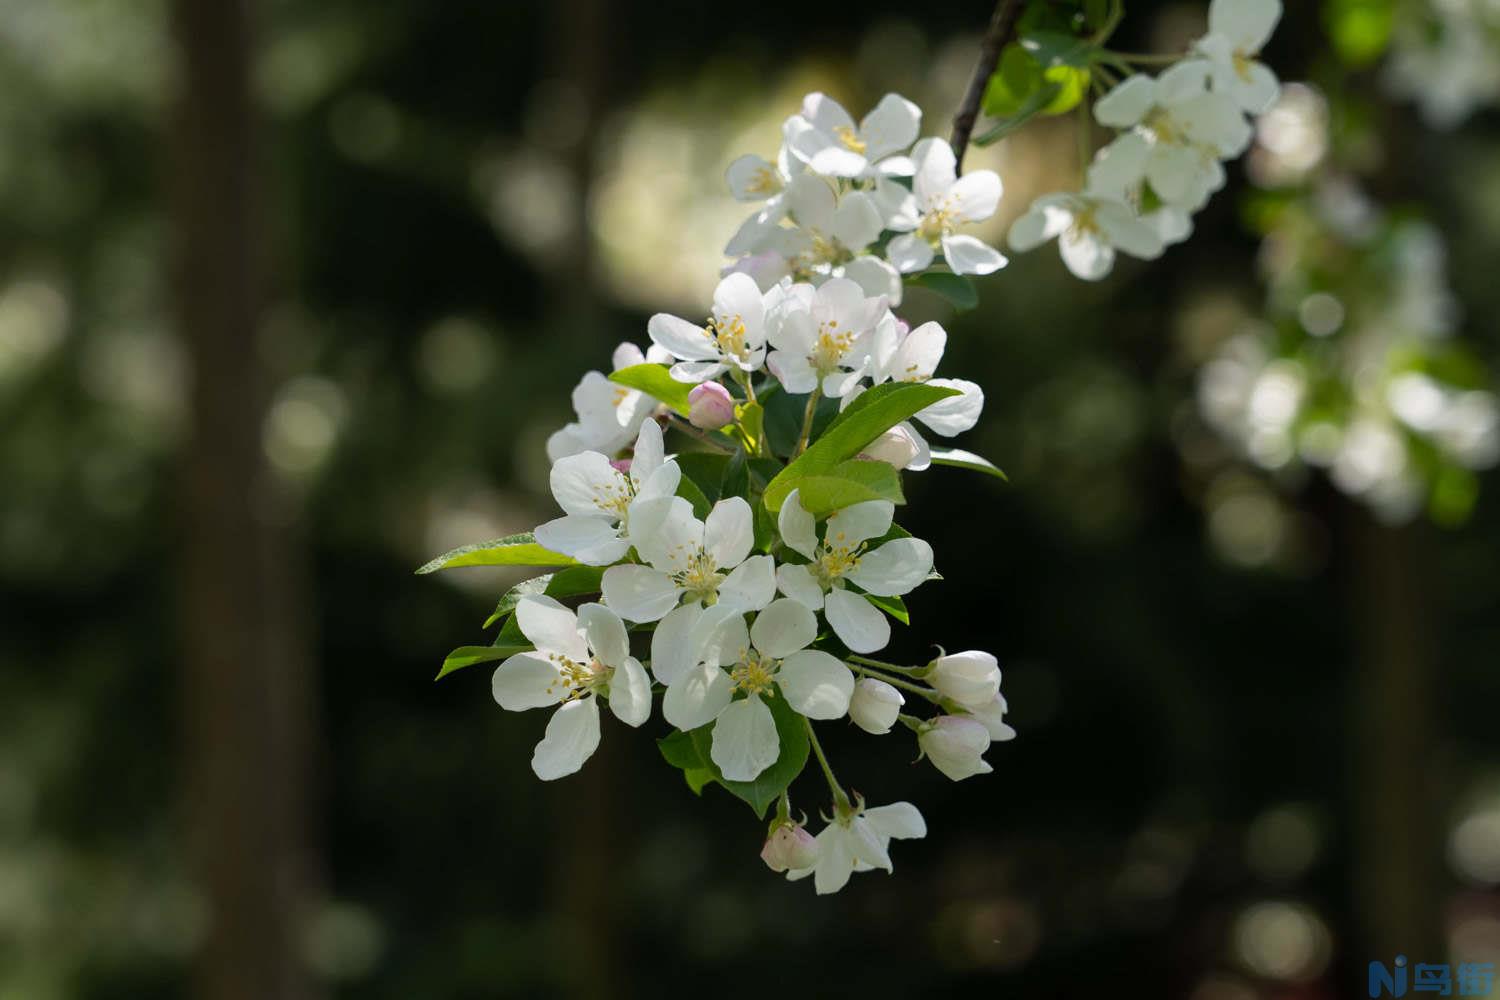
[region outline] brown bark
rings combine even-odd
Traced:
[[[1021,0],[999,0],[995,8],[981,44],[980,54],[965,95],[955,115],[950,143],[956,158],[957,169],[961,172],[971,135],[978,118],[983,97],[989,80],[994,73],[1005,45],[1011,41],[1022,10]]]
[[[181,626],[187,829],[191,869],[209,908],[209,922],[194,972],[194,995],[202,1000],[303,1000],[315,994],[299,954],[311,867],[306,822],[311,673],[298,613],[297,575],[284,517],[270,516],[276,499],[261,447],[264,396],[255,338],[263,306],[262,196],[250,83],[252,44],[250,0],[174,0],[171,11],[179,71],[179,93],[172,125],[171,197],[175,239],[172,278],[177,324],[189,362],[191,427],[185,447],[180,532]]]

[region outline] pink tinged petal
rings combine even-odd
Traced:
[[[824,597],[822,589],[807,566],[803,565],[781,565],[776,572],[776,581],[778,589],[786,596],[803,604],[813,611],[824,608]]]
[[[934,137],[922,139],[912,150],[912,158],[915,169],[913,177],[913,193],[919,204],[925,207],[948,194],[956,181],[956,156],[946,140]]]
[[[777,584],[773,557],[765,554],[748,558],[731,572],[718,588],[718,602],[745,612],[763,609],[773,600]]]
[[[785,499],[778,518],[778,528],[784,542],[795,551],[809,559],[816,557],[817,540],[815,533],[815,521],[812,515],[807,512],[801,503],[799,490],[792,490]]]
[[[927,832],[926,822],[916,807],[910,803],[904,801],[866,809],[862,816],[880,836],[892,839],[916,839],[925,837]]]
[[[660,621],[652,636],[651,647],[651,668],[658,681],[669,686],[693,666],[702,643],[694,645],[695,633],[704,613],[695,603],[673,609]]]
[[[950,194],[953,200],[953,208],[958,219],[965,222],[979,222],[989,218],[996,212],[1004,187],[998,174],[989,170],[980,170],[966,174],[955,183]]]
[[[492,675],[492,694],[496,702],[506,711],[520,711],[557,704],[565,693],[556,666],[542,654],[528,652],[514,655],[502,662]]]
[[[1067,230],[1059,238],[1059,249],[1064,263],[1075,276],[1086,281],[1097,281],[1108,275],[1112,269],[1115,258],[1114,248],[1091,232]]]
[[[851,546],[885,534],[891,528],[894,512],[894,504],[884,500],[873,500],[852,505],[836,512],[828,519],[825,539],[828,544],[834,546]]]
[[[704,548],[722,571],[740,565],[746,558],[754,544],[753,510],[742,497],[730,497],[715,504],[705,521],[702,536]]]
[[[712,722],[731,702],[734,684],[728,674],[714,664],[700,663],[690,668],[668,686],[662,705],[663,715],[670,724],[685,732]]]
[[[912,102],[894,93],[889,93],[860,121],[859,136],[866,144],[866,156],[871,160],[878,160],[911,146],[919,133],[922,115],[920,108]]]
[[[966,380],[952,379],[933,379],[929,384],[960,390],[960,395],[946,398],[922,410],[915,418],[936,433],[946,437],[950,437],[973,428],[982,414],[985,398],[982,388],[975,383]]]
[[[729,165],[726,171],[726,180],[733,196],[736,200],[748,202],[761,201],[776,192],[762,188],[766,175],[779,181],[777,169],[762,157],[753,154],[739,157]]]
[[[986,275],[1004,268],[1008,262],[1007,258],[992,247],[975,237],[966,235],[950,235],[942,238],[941,242],[946,262],[955,273],[963,275]]]
[[[1157,86],[1154,80],[1142,74],[1137,74],[1126,79],[1094,104],[1094,116],[1100,124],[1115,128],[1127,128],[1140,123],[1157,103]]]
[[[849,579],[866,591],[877,596],[899,596],[908,593],[930,575],[933,563],[932,548],[923,540],[912,538],[897,538],[862,556],[858,565],[848,575]]]
[[[710,757],[727,780],[750,781],[777,761],[780,752],[779,739],[772,711],[755,694],[731,704],[718,713],[713,730]]]
[[[858,253],[876,240],[883,228],[883,221],[880,212],[872,198],[863,192],[854,192],[846,195],[841,199],[830,223],[830,233],[851,252]]]
[[[544,596],[527,596],[518,601],[515,613],[517,622],[523,634],[543,653],[554,653],[580,662],[589,660],[589,649],[580,631],[578,619],[574,613],[552,598]]]
[[[815,615],[806,605],[789,598],[781,598],[774,601],[758,614],[750,629],[750,641],[759,652],[774,658],[782,658],[806,647],[818,635]]]
[[[619,720],[632,727],[639,727],[649,718],[651,706],[651,684],[643,666],[634,657],[627,657],[616,669],[610,681],[609,704],[611,711]]]
[[[623,618],[636,623],[657,621],[677,606],[681,590],[666,575],[650,567],[634,565],[612,566],[604,572],[602,583],[602,593],[605,604]]]
[[[536,745],[532,761],[533,772],[544,781],[554,780],[577,772],[598,747],[600,739],[600,724],[598,707],[595,698],[587,697],[560,706],[550,719],[543,740]]]
[[[846,665],[828,653],[814,650],[803,650],[786,657],[777,674],[777,682],[788,703],[798,713],[810,719],[831,720],[843,717],[847,713],[854,688],[854,676]]]
[[[934,253],[929,243],[924,239],[914,234],[909,233],[893,238],[887,246],[887,255],[892,264],[902,273],[912,273],[923,270],[930,266],[934,258]]]
[[[597,452],[588,451],[564,458],[555,463],[550,472],[550,486],[555,499],[567,515],[608,515],[608,511],[600,506],[600,502],[621,495],[625,483],[619,473],[612,467],[608,458]]]
[[[828,594],[826,600],[825,617],[833,631],[850,651],[863,654],[872,653],[884,648],[890,641],[891,628],[886,616],[862,596],[843,589],[835,589]]]
[[[629,656],[629,640],[624,624],[615,612],[601,604],[590,602],[580,606],[577,613],[578,624],[596,660],[608,667],[620,667]]]
[[[690,361],[709,361],[717,359],[719,355],[716,345],[708,336],[704,328],[672,315],[662,313],[653,315],[648,322],[648,334],[653,342],[665,349],[677,358]]]
[[[1271,36],[1282,15],[1282,0],[1213,0],[1209,12],[1210,33],[1227,37],[1241,53],[1249,54],[1258,53]]]

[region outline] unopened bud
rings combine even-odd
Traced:
[[[735,418],[735,401],[726,389],[718,382],[705,382],[692,389],[689,394],[689,420],[692,425],[702,430],[717,430],[732,423]]]
[[[966,716],[943,716],[924,725],[918,735],[919,746],[937,769],[952,780],[958,781],[977,774],[991,773],[992,767],[981,757],[990,745],[989,731],[981,722]]]
[[[766,839],[761,854],[763,860],[771,870],[779,873],[791,870],[799,870],[812,867],[817,862],[818,852],[816,840],[802,825],[788,822],[777,826]]]
[[[905,700],[898,690],[884,681],[866,677],[857,682],[850,700],[849,716],[858,727],[871,734],[882,735],[890,732],[898,717]]]
[[[904,469],[916,458],[920,451],[917,441],[908,429],[898,425],[889,429],[869,444],[861,453],[860,458],[885,462],[898,469]]]
[[[982,708],[990,703],[1000,691],[1001,675],[995,656],[981,651],[966,651],[942,656],[933,662],[926,679],[942,695],[970,709]]]
[[[969,709],[970,714],[985,726],[993,742],[1004,742],[1012,740],[1017,736],[1016,731],[1003,719],[1009,708],[1003,695],[998,693],[993,700],[983,707]]]

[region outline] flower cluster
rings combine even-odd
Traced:
[[[1328,178],[1308,194],[1280,200],[1269,197],[1261,214],[1272,222],[1263,259],[1269,286],[1268,326],[1252,326],[1224,343],[1199,376],[1199,404],[1206,420],[1252,462],[1282,477],[1308,467],[1324,469],[1336,487],[1390,522],[1406,521],[1426,507],[1439,521],[1464,519],[1478,492],[1474,472],[1500,462],[1500,405],[1489,390],[1483,367],[1452,336],[1458,319],[1446,284],[1442,237],[1424,221],[1382,213],[1347,180]]]
[[[1097,153],[1087,171],[1084,190],[1044,194],[1013,225],[1008,237],[1012,249],[1024,253],[1056,237],[1066,267],[1083,280],[1098,280],[1110,273],[1118,252],[1149,260],[1191,235],[1192,218],[1225,183],[1224,161],[1242,155],[1253,136],[1247,116],[1266,111],[1280,92],[1276,76],[1257,58],[1281,17],[1281,0],[1212,0],[1208,33],[1158,77],[1132,72],[1092,106],[1097,123],[1118,131],[1117,137]],[[1092,72],[1110,80],[1110,65],[1131,69],[1127,58],[1101,51]]]
[[[1477,110],[1500,100],[1500,6],[1488,0],[1405,0],[1397,6],[1391,42],[1391,56],[1385,68],[1385,82],[1391,93],[1416,100],[1428,124],[1445,129],[1455,127]]]
[[[923,113],[915,104],[891,93],[857,124],[839,103],[818,92],[805,97],[800,112],[784,121],[782,146],[774,163],[754,154],[741,157],[730,165],[727,176],[734,198],[761,206],[741,226],[724,250],[733,260],[724,273],[747,273],[766,291],[785,279],[817,286],[833,278],[847,278],[870,296],[884,296],[892,307],[902,304],[902,276],[924,271],[940,258],[954,274],[985,275],[1004,267],[1007,258],[962,228],[994,215],[1003,190],[995,172],[981,169],[958,177],[955,153],[945,138],[918,138]]]

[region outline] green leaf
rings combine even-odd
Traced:
[[[720,498],[737,497],[748,497],[750,490],[750,471],[746,454],[742,449],[733,454],[725,465],[719,491]]]
[[[658,364],[646,363],[621,369],[612,373],[608,378],[615,383],[639,390],[665,404],[682,416],[687,416],[689,411],[688,396],[694,385],[677,381],[670,376],[668,366]]]
[[[564,566],[577,565],[573,558],[551,551],[536,543],[531,533],[522,533],[482,543],[473,544],[455,549],[430,561],[417,570],[417,574],[425,574],[448,568],[472,566]]]
[[[1042,67],[1031,54],[1018,44],[1012,42],[1003,49],[998,66],[987,83],[981,104],[985,114],[998,119],[1018,114],[1026,107],[1043,84]]]
[[[747,402],[736,405],[735,415],[741,433],[745,439],[746,447],[751,451],[759,451],[759,441],[764,431],[764,408],[758,403]]]
[[[501,598],[494,612],[484,624],[486,628],[513,612],[522,597],[541,595],[561,599],[600,592],[601,583],[604,567],[578,565],[565,568],[554,573],[532,578],[513,587]]]
[[[1063,32],[1044,30],[1037,30],[1023,33],[1019,45],[1043,68],[1062,66],[1086,68],[1090,65],[1096,47],[1087,39]]]
[[[1390,45],[1395,25],[1395,5],[1392,0],[1331,0],[1325,6],[1324,17],[1334,48],[1346,64],[1356,69],[1371,65],[1381,57]]]
[[[768,511],[778,511],[787,495],[809,476],[822,475],[856,454],[886,430],[936,402],[958,394],[958,390],[922,383],[897,383],[877,386],[862,394],[830,424],[823,434],[803,453],[773,478],[766,488],[764,499]]]
[[[957,311],[969,311],[977,306],[979,299],[977,291],[972,281],[967,276],[937,271],[928,271],[906,279],[907,287],[919,287],[928,289],[946,299]]]
[[[689,479],[707,501],[711,504],[721,498],[721,485],[730,456],[708,452],[688,452],[677,455],[677,462],[685,481]]]
[[[440,671],[435,680],[439,680],[452,673],[475,664],[503,660],[517,653],[529,651],[534,648],[531,644],[523,643],[518,645],[492,646],[465,646],[457,648],[447,656]]]
[[[887,462],[857,459],[840,463],[825,474],[809,476],[799,481],[800,499],[805,509],[817,518],[857,503],[872,500],[887,500],[901,505],[905,502],[898,471]]]
[[[484,623],[483,627],[486,628],[513,612],[520,600],[524,597],[542,595],[552,579],[551,573],[526,580],[509,589],[501,598],[492,614]]]
[[[657,742],[665,761],[683,771],[690,788],[697,792],[710,781],[716,782],[749,805],[762,820],[770,807],[804,768],[809,754],[809,743],[805,721],[786,702],[777,691],[762,697],[774,717],[780,743],[780,753],[776,762],[750,782],[726,781],[711,758],[712,723],[689,732],[676,731]]]
[[[901,597],[887,597],[865,594],[865,598],[873,605],[885,612],[906,626],[910,624],[909,613]]]
[[[712,507],[711,503],[697,484],[689,477],[685,475],[679,481],[676,495],[688,501],[692,507],[694,516],[700,520],[706,518]]]
[[[1041,109],[1041,115],[1060,115],[1075,109],[1087,94],[1092,72],[1087,68],[1081,68],[1068,65],[1058,65],[1047,68],[1044,72],[1044,79],[1056,88],[1055,94]]]
[[[985,473],[1008,482],[1008,478],[1002,470],[986,459],[974,453],[959,449],[947,448],[931,448],[931,460],[933,464],[964,468]]]

